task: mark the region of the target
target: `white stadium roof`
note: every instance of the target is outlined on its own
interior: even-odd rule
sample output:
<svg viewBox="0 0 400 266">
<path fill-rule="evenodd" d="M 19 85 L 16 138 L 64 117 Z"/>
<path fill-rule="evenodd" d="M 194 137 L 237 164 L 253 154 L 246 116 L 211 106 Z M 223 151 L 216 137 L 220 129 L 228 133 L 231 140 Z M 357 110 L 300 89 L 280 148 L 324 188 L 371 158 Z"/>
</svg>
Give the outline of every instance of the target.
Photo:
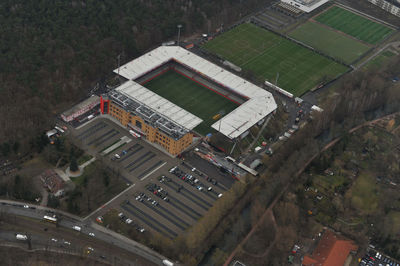
<svg viewBox="0 0 400 266">
<path fill-rule="evenodd" d="M 182 111 L 172 112 L 171 117 L 164 113 L 163 114 L 169 117 L 177 123 L 190 129 L 194 128 L 194 124 L 198 125 L 202 120 L 193 115 L 193 125 L 185 126 L 182 121 L 188 121 L 189 116 L 185 117 L 177 114 L 183 112 L 190 114 L 181 108 L 146 89 L 134 81 L 136 79 L 169 61 L 174 60 L 183 65 L 206 76 L 210 79 L 214 81 L 244 97 L 250 99 L 212 125 L 212 127 L 226 136 L 232 139 L 238 137 L 277 108 L 276 103 L 271 93 L 249 82 L 179 46 L 161 46 L 114 70 L 115 72 L 131 81 L 120 86 L 117 90 L 125 92 L 125 95 L 133 97 L 141 97 L 137 99 L 157 111 L 164 108 L 162 112 L 168 112 L 169 109 L 174 110 L 180 109 Z M 165 108 L 161 106 L 164 102 L 167 106 Z M 176 115 L 176 120 L 173 116 Z"/>
<path fill-rule="evenodd" d="M 128 81 L 115 89 L 120 93 L 137 101 L 145 105 L 150 108 L 156 112 L 161 114 L 166 117 L 178 124 L 190 130 L 191 130 L 201 123 L 203 120 L 169 101 L 146 88 L 139 84 L 133 81 Z"/>
</svg>

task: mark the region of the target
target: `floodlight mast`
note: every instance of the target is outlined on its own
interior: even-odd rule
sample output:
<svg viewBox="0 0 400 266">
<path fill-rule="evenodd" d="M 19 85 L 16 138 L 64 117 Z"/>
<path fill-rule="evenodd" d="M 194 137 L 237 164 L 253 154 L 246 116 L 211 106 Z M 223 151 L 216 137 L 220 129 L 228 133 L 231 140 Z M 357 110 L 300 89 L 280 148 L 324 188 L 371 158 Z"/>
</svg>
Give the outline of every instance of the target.
<svg viewBox="0 0 400 266">
<path fill-rule="evenodd" d="M 120 53 L 117 57 L 118 63 L 118 79 L 121 84 L 120 68 L 120 63 L 121 55 Z"/>
<path fill-rule="evenodd" d="M 182 26 L 183 25 L 179 24 L 177 25 L 178 31 L 178 40 L 177 44 L 179 47 L 180 43 L 180 33 Z"/>
</svg>

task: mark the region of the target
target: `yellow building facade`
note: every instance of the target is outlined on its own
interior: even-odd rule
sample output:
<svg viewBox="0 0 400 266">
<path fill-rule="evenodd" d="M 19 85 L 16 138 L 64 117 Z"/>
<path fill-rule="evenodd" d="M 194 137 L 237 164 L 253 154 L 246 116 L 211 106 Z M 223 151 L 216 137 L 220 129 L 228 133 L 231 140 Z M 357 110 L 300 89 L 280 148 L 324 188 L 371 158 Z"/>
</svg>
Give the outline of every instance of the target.
<svg viewBox="0 0 400 266">
<path fill-rule="evenodd" d="M 156 144 L 160 146 L 169 153 L 174 156 L 179 154 L 192 144 L 193 138 L 193 134 L 190 132 L 178 137 L 174 137 L 162 131 L 160 128 L 154 127 L 146 122 L 146 121 L 139 116 L 127 111 L 111 101 L 110 101 L 108 113 L 110 115 L 116 119 L 124 126 L 130 128 L 136 132 L 139 133 L 149 141 Z"/>
</svg>

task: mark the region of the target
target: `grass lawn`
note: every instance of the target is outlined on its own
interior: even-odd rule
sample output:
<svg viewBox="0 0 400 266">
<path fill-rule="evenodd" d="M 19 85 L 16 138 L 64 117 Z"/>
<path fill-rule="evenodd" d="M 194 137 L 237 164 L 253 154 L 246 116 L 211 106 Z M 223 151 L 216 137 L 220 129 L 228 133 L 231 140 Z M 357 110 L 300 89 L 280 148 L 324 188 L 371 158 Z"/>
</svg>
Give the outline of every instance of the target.
<svg viewBox="0 0 400 266">
<path fill-rule="evenodd" d="M 348 64 L 353 62 L 363 54 L 368 51 L 370 47 L 363 43 L 353 39 L 345 35 L 323 26 L 317 23 L 312 22 L 308 22 L 293 30 L 289 35 L 290 36 L 319 50 L 331 56 L 339 59 Z"/>
<path fill-rule="evenodd" d="M 349 11 L 339 7 L 334 6 L 315 18 L 315 20 L 354 37 L 360 40 L 373 44 L 375 44 L 381 41 L 393 31 L 392 29 L 382 24 L 378 23 Z"/>
<path fill-rule="evenodd" d="M 388 59 L 396 55 L 393 52 L 389 51 L 384 51 L 364 65 L 363 69 L 378 68 L 382 66 Z"/>
<path fill-rule="evenodd" d="M 386 230 L 392 235 L 398 235 L 400 232 L 400 212 L 396 211 L 390 211 L 386 217 L 385 220 L 385 227 L 389 229 L 390 230 Z"/>
<path fill-rule="evenodd" d="M 375 213 L 378 207 L 379 200 L 378 195 L 378 189 L 375 180 L 373 176 L 364 172 L 360 174 L 356 181 L 353 185 L 350 190 L 351 196 L 351 202 L 352 206 L 358 209 L 365 214 L 371 214 Z"/>
<path fill-rule="evenodd" d="M 168 71 L 168 72 L 155 78 L 144 85 L 145 87 L 168 100 L 204 120 L 194 130 L 204 135 L 212 131 L 213 130 L 209 127 L 216 121 L 212 118 L 222 110 L 226 115 L 238 107 L 238 105 L 212 91 L 174 71 Z"/>
<path fill-rule="evenodd" d="M 241 67 L 242 69 L 251 71 L 259 80 L 268 80 L 274 83 L 279 72 L 279 76 L 278 85 L 279 86 L 297 96 L 299 96 L 321 83 L 332 79 L 348 70 L 347 67 L 337 63 L 306 48 L 250 23 L 242 24 L 206 43 L 203 47 L 209 51 L 222 57 Z"/>
<path fill-rule="evenodd" d="M 326 175 L 316 175 L 314 179 L 313 180 L 313 186 L 318 187 L 320 191 L 321 190 L 324 190 L 326 194 L 334 194 L 336 189 L 341 186 L 344 186 L 350 182 L 347 177 L 340 175 L 332 175 L 334 176 Z"/>
</svg>

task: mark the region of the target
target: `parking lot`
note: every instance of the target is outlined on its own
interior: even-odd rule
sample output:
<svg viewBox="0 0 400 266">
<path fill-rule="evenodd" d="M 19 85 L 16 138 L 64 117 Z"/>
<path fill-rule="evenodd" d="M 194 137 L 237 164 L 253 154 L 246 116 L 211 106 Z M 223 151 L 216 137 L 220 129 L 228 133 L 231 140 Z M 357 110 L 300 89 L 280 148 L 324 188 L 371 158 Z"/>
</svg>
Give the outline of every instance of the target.
<svg viewBox="0 0 400 266">
<path fill-rule="evenodd" d="M 393 259 L 387 256 L 380 252 L 376 251 L 372 249 L 369 249 L 366 254 L 361 260 L 359 264 L 359 265 L 364 266 L 364 265 L 373 266 L 388 266 L 386 265 L 393 266 L 399 266 L 399 263 L 397 262 Z"/>
<path fill-rule="evenodd" d="M 117 209 L 120 214 L 120 219 L 136 228 L 139 232 L 150 231 L 157 232 L 169 238 L 174 238 L 191 226 L 206 213 L 213 203 L 227 191 L 234 181 L 227 182 L 227 176 L 218 174 L 211 176 L 200 169 L 196 169 L 192 164 L 177 158 L 173 158 L 142 139 L 131 136 L 127 130 L 121 127 L 109 119 L 97 118 L 84 126 L 72 132 L 73 137 L 81 147 L 98 158 L 103 158 L 104 163 L 120 175 L 130 186 L 126 191 L 91 214 L 90 219 L 103 215 L 110 209 Z M 197 158 L 191 158 L 194 163 Z"/>
</svg>

